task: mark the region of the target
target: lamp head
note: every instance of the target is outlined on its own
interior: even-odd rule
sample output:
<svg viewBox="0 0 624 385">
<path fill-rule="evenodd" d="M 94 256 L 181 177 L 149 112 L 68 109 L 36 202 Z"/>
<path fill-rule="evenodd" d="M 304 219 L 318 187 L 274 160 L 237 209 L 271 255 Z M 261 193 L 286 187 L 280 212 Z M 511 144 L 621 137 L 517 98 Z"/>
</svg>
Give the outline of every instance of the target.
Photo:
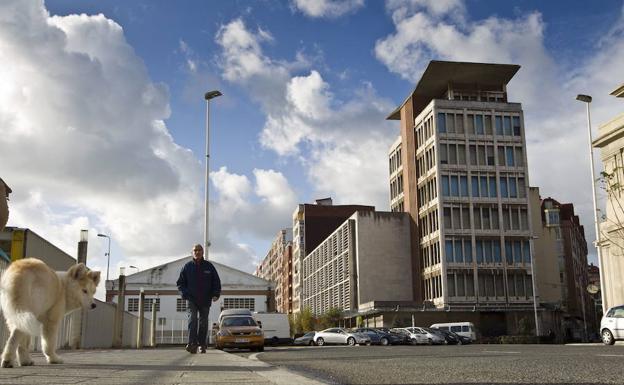
<svg viewBox="0 0 624 385">
<path fill-rule="evenodd" d="M 576 100 L 588 103 L 591 103 L 592 99 L 592 97 L 588 95 L 580 94 L 578 94 L 576 98 Z"/>
<path fill-rule="evenodd" d="M 108 236 L 104 234 L 98 233 L 97 236 L 100 237 L 104 237 L 108 238 Z"/>
<path fill-rule="evenodd" d="M 222 96 L 222 93 L 218 90 L 213 90 L 205 93 L 205 99 L 208 100 L 221 96 Z"/>
</svg>

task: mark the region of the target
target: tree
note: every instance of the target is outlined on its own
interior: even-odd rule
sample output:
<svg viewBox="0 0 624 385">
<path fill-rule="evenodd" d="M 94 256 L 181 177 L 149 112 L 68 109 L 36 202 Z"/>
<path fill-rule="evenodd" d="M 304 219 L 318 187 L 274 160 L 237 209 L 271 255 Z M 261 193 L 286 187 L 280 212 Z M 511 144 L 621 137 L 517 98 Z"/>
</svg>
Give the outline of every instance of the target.
<svg viewBox="0 0 624 385">
<path fill-rule="evenodd" d="M 314 330 L 315 323 L 315 319 L 310 308 L 305 308 L 301 311 L 300 316 L 300 320 L 301 328 L 303 333 Z"/>
<path fill-rule="evenodd" d="M 339 323 L 343 318 L 343 313 L 342 309 L 338 308 L 331 308 L 320 317 L 321 321 L 321 325 L 325 328 L 334 327 L 338 327 Z"/>
</svg>

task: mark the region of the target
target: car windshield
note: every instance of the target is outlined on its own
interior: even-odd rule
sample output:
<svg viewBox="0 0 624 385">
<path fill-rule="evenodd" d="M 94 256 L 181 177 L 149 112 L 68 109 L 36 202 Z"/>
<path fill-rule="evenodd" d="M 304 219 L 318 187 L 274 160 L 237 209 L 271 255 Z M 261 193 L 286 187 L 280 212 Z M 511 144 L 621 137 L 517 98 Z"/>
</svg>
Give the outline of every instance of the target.
<svg viewBox="0 0 624 385">
<path fill-rule="evenodd" d="M 253 318 L 251 317 L 226 317 L 228 318 L 224 318 L 222 322 L 222 326 L 257 326 L 257 324 Z"/>
<path fill-rule="evenodd" d="M 309 332 L 305 334 L 304 337 L 313 337 L 315 334 L 315 332 Z"/>
</svg>

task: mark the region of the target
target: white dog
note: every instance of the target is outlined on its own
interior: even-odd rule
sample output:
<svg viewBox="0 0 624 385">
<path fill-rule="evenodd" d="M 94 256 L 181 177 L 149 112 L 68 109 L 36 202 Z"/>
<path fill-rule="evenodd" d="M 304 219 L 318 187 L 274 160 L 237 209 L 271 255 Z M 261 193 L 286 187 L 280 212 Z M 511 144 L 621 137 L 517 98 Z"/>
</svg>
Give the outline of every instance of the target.
<svg viewBox="0 0 624 385">
<path fill-rule="evenodd" d="M 57 336 L 60 323 L 65 314 L 79 308 L 96 308 L 93 298 L 100 279 L 100 272 L 89 271 L 85 265 L 81 263 L 74 265 L 66 272 L 55 272 L 41 260 L 30 258 L 25 258 L 12 263 L 2 277 L 0 285 L 0 300 L 3 312 L 10 334 L 2 355 L 1 367 L 13 367 L 17 350 L 20 366 L 34 365 L 27 349 L 31 335 L 42 335 L 42 347 L 48 363 L 53 364 L 63 363 L 61 359 L 56 353 Z"/>
</svg>

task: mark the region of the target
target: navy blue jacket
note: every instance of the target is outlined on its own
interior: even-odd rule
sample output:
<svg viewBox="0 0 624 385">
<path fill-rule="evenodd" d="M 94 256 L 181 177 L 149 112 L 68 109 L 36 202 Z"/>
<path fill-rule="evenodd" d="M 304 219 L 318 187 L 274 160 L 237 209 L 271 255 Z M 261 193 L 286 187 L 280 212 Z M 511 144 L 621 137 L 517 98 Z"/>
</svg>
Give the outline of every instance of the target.
<svg viewBox="0 0 624 385">
<path fill-rule="evenodd" d="M 220 297 L 221 291 L 221 284 L 219 276 L 213 264 L 203 258 L 199 264 L 192 259 L 183 266 L 176 284 L 184 299 L 188 300 L 200 307 L 210 306 L 213 297 Z"/>
</svg>

